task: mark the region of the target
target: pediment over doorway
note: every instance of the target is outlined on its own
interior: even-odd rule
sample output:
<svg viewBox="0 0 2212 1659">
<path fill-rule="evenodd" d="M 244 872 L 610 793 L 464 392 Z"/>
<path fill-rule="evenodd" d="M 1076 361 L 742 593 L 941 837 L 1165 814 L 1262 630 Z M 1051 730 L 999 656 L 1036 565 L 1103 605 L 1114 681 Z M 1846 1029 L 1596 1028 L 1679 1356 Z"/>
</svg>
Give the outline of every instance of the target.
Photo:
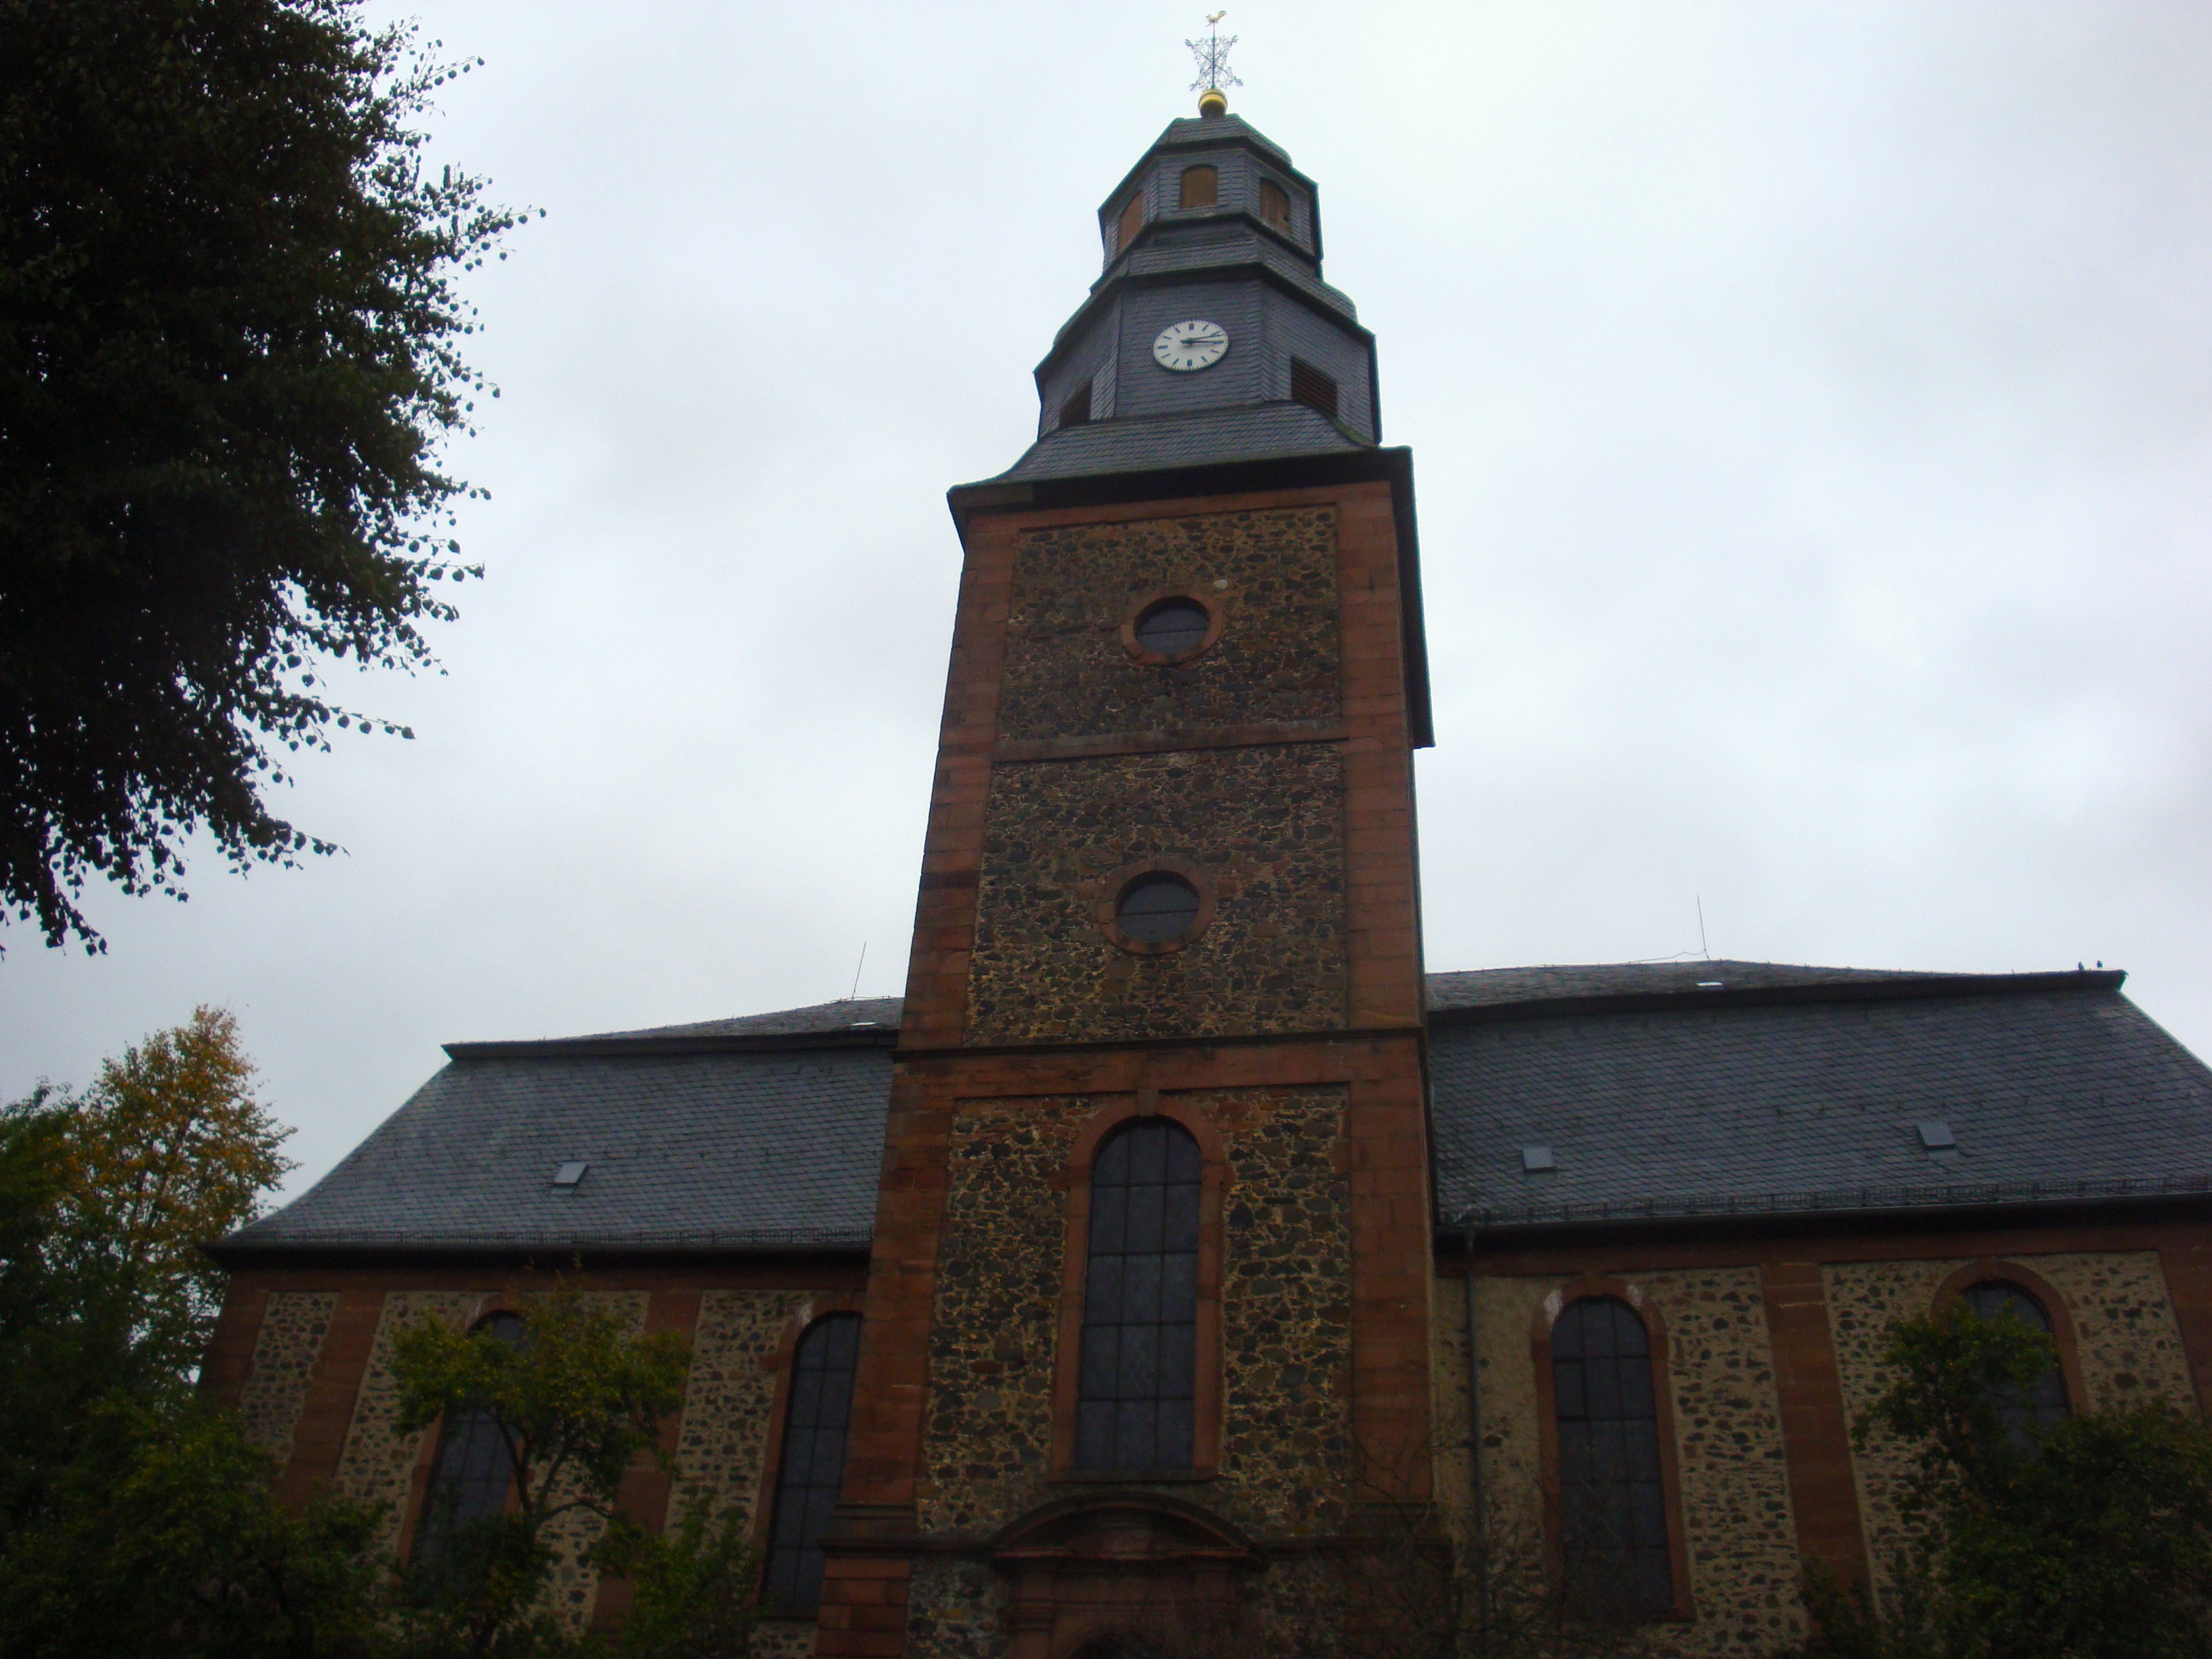
<svg viewBox="0 0 2212 1659">
<path fill-rule="evenodd" d="M 1003 1529 L 992 1546 L 993 1560 L 1010 1565 L 1016 1562 L 1051 1560 L 1127 1564 L 1207 1560 L 1229 1565 L 1258 1564 L 1257 1553 L 1236 1527 L 1198 1505 L 1159 1494 L 1122 1492 L 1066 1498 L 1032 1511 Z"/>
<path fill-rule="evenodd" d="M 1032 1511 L 1004 1529 L 992 1543 L 991 1560 L 1009 1582 L 1007 1659 L 1157 1659 L 1176 1648 L 1178 1633 L 1218 1622 L 1236 1606 L 1235 1580 L 1261 1564 L 1259 1553 L 1236 1527 L 1197 1504 L 1156 1492 L 1079 1493 Z"/>
</svg>

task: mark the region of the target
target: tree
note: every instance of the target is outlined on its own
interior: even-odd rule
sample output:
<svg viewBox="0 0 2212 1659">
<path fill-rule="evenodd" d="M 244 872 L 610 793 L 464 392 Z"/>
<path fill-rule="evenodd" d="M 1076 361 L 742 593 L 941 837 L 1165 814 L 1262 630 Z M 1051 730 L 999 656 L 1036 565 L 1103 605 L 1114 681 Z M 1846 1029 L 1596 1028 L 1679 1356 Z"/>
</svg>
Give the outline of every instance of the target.
<svg viewBox="0 0 2212 1659">
<path fill-rule="evenodd" d="M 681 1400 L 688 1355 L 673 1334 L 641 1334 L 565 1282 L 529 1299 L 531 1340 L 518 1347 L 437 1327 L 407 1332 L 399 1345 L 407 1425 L 419 1429 L 455 1411 L 489 1413 L 515 1479 L 514 1512 L 458 1532 L 424 1560 L 402 1565 L 379 1547 L 386 1510 L 328 1493 L 295 1510 L 276 1498 L 276 1463 L 192 1385 L 221 1284 L 194 1245 L 249 1219 L 289 1165 L 277 1151 L 288 1133 L 252 1095 L 252 1066 L 228 1013 L 202 1007 L 186 1024 L 154 1034 L 110 1060 L 84 1091 L 47 1086 L 0 1112 L 0 1659 L 85 1659 L 155 1650 L 190 1659 L 434 1659 L 492 1652 L 513 1659 L 736 1659 L 745 1652 L 755 1573 L 738 1516 L 693 1502 L 673 1536 L 654 1537 L 614 1503 L 623 1472 L 656 1448 L 659 1424 Z M 580 1508 L 611 1522 L 599 1555 L 635 1589 L 633 1618 L 614 1638 L 568 1634 L 542 1607 L 548 1524 Z"/>
<path fill-rule="evenodd" d="M 57 944 L 102 947 L 76 902 L 95 873 L 133 894 L 179 887 L 184 839 L 202 827 L 235 869 L 334 849 L 272 814 L 264 794 L 301 748 L 328 750 L 331 727 L 412 734 L 328 701 L 331 660 L 411 669 L 431 660 L 419 624 L 455 615 L 435 584 L 481 572 L 459 562 L 450 504 L 466 487 L 434 469 L 435 442 L 468 427 L 482 381 L 459 355 L 477 314 L 459 295 L 459 273 L 483 264 L 516 216 L 484 204 L 480 178 L 424 167 L 419 121 L 436 88 L 467 67 L 435 62 L 410 28 L 368 29 L 354 0 L 0 0 L 0 902 Z"/>
<path fill-rule="evenodd" d="M 2041 1430 L 2006 1424 L 2002 1407 L 2057 1363 L 2053 1340 L 2008 1312 L 1993 1321 L 1957 1307 L 1895 1327 L 1884 1354 L 1894 1379 L 1854 1427 L 1859 1442 L 1884 1429 L 1911 1448 L 1912 1467 L 1900 1506 L 1908 1537 L 1880 1615 L 1863 1595 L 1815 1574 L 1810 1596 L 1821 1629 L 1805 1651 L 1837 1659 L 2193 1659 L 2212 1650 L 2212 1425 L 2164 1403 L 2081 1413 Z"/>
<path fill-rule="evenodd" d="M 202 1006 L 186 1024 L 155 1033 L 103 1065 L 96 1082 L 80 1093 L 42 1085 L 31 1097 L 0 1110 L 0 1522 L 38 1509 L 51 1480 L 76 1454 L 96 1401 L 116 1395 L 173 1402 L 189 1388 L 221 1295 L 221 1273 L 196 1248 L 249 1219 L 290 1164 L 277 1150 L 289 1133 L 251 1093 L 254 1069 L 229 1012 Z"/>
<path fill-rule="evenodd" d="M 672 1333 L 634 1334 L 623 1316 L 564 1281 L 531 1304 L 522 1340 L 509 1341 L 489 1328 L 465 1333 L 428 1319 L 399 1334 L 392 1348 L 402 1432 L 416 1431 L 461 1413 L 482 1413 L 495 1428 L 511 1480 L 512 1502 L 503 1511 L 457 1522 L 432 1513 L 424 1522 L 433 1547 L 420 1553 L 410 1572 L 416 1639 L 428 1651 L 476 1655 L 539 1652 L 558 1644 L 556 1633 L 538 1603 L 551 1562 L 545 1532 L 554 1520 L 579 1510 L 612 1522 L 622 1477 L 641 1455 L 657 1455 L 659 1424 L 681 1404 L 689 1356 L 684 1342 Z M 616 1534 L 619 1559 L 656 1583 L 672 1577 L 657 1559 L 657 1541 L 633 1524 Z M 711 1599 L 715 1585 L 678 1583 L 663 1600 L 684 1603 L 686 1590 Z M 693 1542 L 695 1558 L 708 1540 Z"/>
<path fill-rule="evenodd" d="M 155 1033 L 106 1063 L 83 1092 L 46 1085 L 0 1112 L 0 1659 L 60 1659 L 149 1650 L 216 1659 L 356 1655 L 369 1638 L 377 1570 L 365 1552 L 375 1511 L 343 1500 L 322 1500 L 294 1515 L 273 1503 L 274 1462 L 191 1386 L 221 1287 L 195 1244 L 249 1219 L 289 1164 L 276 1150 L 287 1133 L 251 1094 L 253 1069 L 229 1013 L 203 1006 L 187 1024 Z"/>
<path fill-rule="evenodd" d="M 251 1092 L 256 1066 L 244 1051 L 234 1014 L 203 1005 L 186 1024 L 156 1032 L 102 1064 L 98 1079 L 82 1096 L 61 1099 L 70 1117 L 61 1171 L 79 1229 L 100 1235 L 125 1275 L 138 1285 L 147 1329 L 193 1364 L 218 1309 L 225 1275 L 198 1247 L 253 1218 L 265 1194 L 295 1165 L 278 1151 L 293 1131 L 276 1122 Z"/>
<path fill-rule="evenodd" d="M 246 1443 L 233 1419 L 195 1400 L 167 1410 L 126 1395 L 110 1399 L 92 1410 L 83 1450 L 64 1471 L 49 1511 L 0 1550 L 0 1659 L 106 1659 L 112 1655 L 161 1653 L 176 1659 L 361 1659 L 389 1652 L 381 1615 L 386 1571 L 370 1547 L 380 1521 L 377 1506 L 322 1497 L 295 1514 L 273 1501 L 274 1459 Z"/>
</svg>

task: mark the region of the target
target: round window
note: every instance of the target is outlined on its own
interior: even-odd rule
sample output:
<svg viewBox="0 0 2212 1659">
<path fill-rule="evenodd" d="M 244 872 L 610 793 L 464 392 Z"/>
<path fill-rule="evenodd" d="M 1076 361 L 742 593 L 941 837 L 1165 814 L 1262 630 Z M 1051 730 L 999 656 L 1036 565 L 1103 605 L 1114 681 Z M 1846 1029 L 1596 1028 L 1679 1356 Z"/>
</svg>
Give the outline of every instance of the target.
<svg viewBox="0 0 2212 1659">
<path fill-rule="evenodd" d="M 1135 641 L 1143 651 L 1165 657 L 1179 657 L 1194 652 L 1204 644 L 1213 621 L 1206 606 L 1193 599 L 1177 596 L 1164 599 L 1147 607 L 1138 617 L 1134 628 Z"/>
<path fill-rule="evenodd" d="M 1131 940 L 1145 944 L 1160 944 L 1177 939 L 1194 927 L 1200 908 L 1200 896 L 1192 883 L 1170 872 L 1156 871 L 1139 876 L 1122 889 L 1115 904 L 1115 917 L 1121 932 Z"/>
</svg>

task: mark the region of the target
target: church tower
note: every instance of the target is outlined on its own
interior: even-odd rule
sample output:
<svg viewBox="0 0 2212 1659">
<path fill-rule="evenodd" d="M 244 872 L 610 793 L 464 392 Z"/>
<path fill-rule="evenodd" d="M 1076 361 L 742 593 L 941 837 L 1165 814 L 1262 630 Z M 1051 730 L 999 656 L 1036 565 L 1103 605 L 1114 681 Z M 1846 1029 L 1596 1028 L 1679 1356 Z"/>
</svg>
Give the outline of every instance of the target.
<svg viewBox="0 0 2212 1659">
<path fill-rule="evenodd" d="M 1103 271 L 1037 367 L 1038 440 L 1006 473 L 949 492 L 964 561 L 881 1177 L 845 1481 L 831 1530 L 817 1651 L 825 1656 L 986 1654 L 1054 1659 L 1218 1616 L 1239 1599 L 1294 1616 L 1302 1567 L 1430 1492 L 1431 1244 L 1412 750 L 1430 742 L 1409 451 L 1381 447 L 1374 339 L 1322 276 L 1318 191 L 1281 149 L 1208 94 L 1198 118 L 1173 120 L 1099 209 Z"/>
</svg>

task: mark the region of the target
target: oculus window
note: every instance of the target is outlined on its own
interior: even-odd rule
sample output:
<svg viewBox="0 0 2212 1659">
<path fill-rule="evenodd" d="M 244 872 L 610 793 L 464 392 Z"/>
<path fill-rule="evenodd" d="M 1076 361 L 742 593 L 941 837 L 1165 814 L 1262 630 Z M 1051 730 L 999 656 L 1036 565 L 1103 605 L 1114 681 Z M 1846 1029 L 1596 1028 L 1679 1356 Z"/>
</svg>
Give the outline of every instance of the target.
<svg viewBox="0 0 2212 1659">
<path fill-rule="evenodd" d="M 1197 1273 L 1202 1160 L 1197 1142 L 1170 1120 L 1148 1116 L 1117 1130 L 1101 1148 L 1091 1176 L 1085 1291 L 1078 1389 L 1075 1462 L 1080 1469 L 1133 1471 L 1188 1468 L 1194 1461 Z"/>
<path fill-rule="evenodd" d="M 811 1613 L 819 1605 L 825 1565 L 821 1543 L 842 1486 L 861 1320 L 856 1314 L 835 1314 L 816 1322 L 805 1331 L 793 1356 L 763 1584 L 764 1599 L 782 1612 Z"/>
<path fill-rule="evenodd" d="M 1571 1303 L 1552 1328 L 1551 1347 L 1559 1484 L 1560 1540 L 1565 1591 L 1576 1607 L 1613 1615 L 1648 1614 L 1669 1610 L 1674 1599 L 1656 1400 L 1647 1328 L 1636 1311 L 1619 1297 L 1593 1297 Z"/>
<path fill-rule="evenodd" d="M 1140 944 L 1161 944 L 1182 937 L 1195 927 L 1200 906 L 1200 896 L 1193 883 L 1167 870 L 1143 874 L 1125 885 L 1116 901 L 1114 915 L 1116 926 L 1127 938 Z"/>
<path fill-rule="evenodd" d="M 1206 608 L 1195 599 L 1171 596 L 1150 605 L 1138 617 L 1133 631 L 1138 646 L 1146 652 L 1170 658 L 1187 656 L 1197 651 L 1205 642 L 1213 620 Z"/>
</svg>

